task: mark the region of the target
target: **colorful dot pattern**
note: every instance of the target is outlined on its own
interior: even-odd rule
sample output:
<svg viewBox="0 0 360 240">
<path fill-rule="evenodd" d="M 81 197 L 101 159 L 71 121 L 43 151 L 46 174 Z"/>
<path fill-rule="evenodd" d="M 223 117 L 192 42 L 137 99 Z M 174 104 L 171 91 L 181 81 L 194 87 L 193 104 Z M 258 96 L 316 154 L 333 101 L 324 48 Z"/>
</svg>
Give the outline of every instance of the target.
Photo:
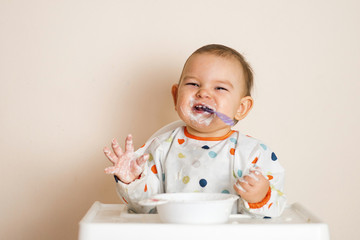
<svg viewBox="0 0 360 240">
<path fill-rule="evenodd" d="M 207 163 L 206 161 L 217 160 L 219 157 L 224 158 L 224 152 L 218 152 L 218 150 L 213 142 L 206 141 L 206 144 L 201 144 L 194 148 L 194 145 L 190 144 L 189 140 L 193 140 L 186 137 L 181 138 L 172 136 L 162 141 L 169 143 L 174 143 L 177 147 L 177 157 L 178 161 L 192 161 L 188 164 L 194 169 L 202 169 L 204 158 L 207 155 L 207 160 L 204 162 L 206 167 Z M 213 176 L 200 173 L 201 174 L 193 175 L 184 173 L 180 171 L 178 180 L 179 184 L 183 184 L 184 186 L 192 184 L 196 184 L 199 188 L 192 191 L 196 192 L 201 192 L 217 182 L 212 179 Z M 237 149 L 236 147 L 238 142 L 237 138 L 230 137 L 222 141 L 227 141 L 227 154 L 224 161 L 231 161 L 237 154 Z M 266 199 L 260 203 L 248 205 L 251 208 L 258 208 L 266 205 L 267 208 L 271 208 L 273 204 L 271 201 L 268 205 L 267 202 L 270 198 L 272 190 L 280 196 L 284 194 L 272 185 L 271 185 Z M 150 169 L 153 174 L 158 174 L 158 170 L 155 163 L 153 154 L 149 153 L 149 157 L 148 161 L 151 165 Z M 237 169 L 240 165 L 232 170 L 232 177 L 235 179 L 243 177 L 244 173 L 242 169 Z M 200 153 L 201 159 L 193 158 L 193 154 L 189 154 L 189 146 L 191 146 L 193 152 Z M 218 191 L 225 194 L 233 193 L 233 188 L 223 188 Z M 278 158 L 274 152 L 271 152 L 270 157 L 271 161 L 275 162 Z M 269 181 L 272 181 L 275 177 L 269 172 L 265 175 Z M 259 156 L 251 160 L 251 163 L 255 165 L 259 163 Z M 267 151 L 268 147 L 264 144 L 260 143 L 259 145 L 261 150 Z M 143 190 L 145 193 L 149 191 L 148 185 L 144 184 Z M 162 181 L 165 182 L 166 178 L 165 173 L 161 173 Z M 115 176 L 114 175 L 116 183 L 120 180 Z M 128 204 L 127 200 L 123 197 L 123 201 Z M 250 135 L 246 137 L 252 138 Z M 174 176 L 169 175 L 170 178 Z M 145 145 L 141 147 L 144 148 Z"/>
<path fill-rule="evenodd" d="M 216 146 L 212 150 L 213 146 L 212 141 L 207 144 L 198 145 L 198 149 L 192 145 L 194 152 L 201 153 L 200 155 L 202 160 L 194 159 L 192 154 L 189 154 L 189 148 L 186 143 L 189 142 L 189 138 L 176 137 L 172 139 L 176 144 L 176 148 L 178 149 L 177 156 L 178 161 L 181 161 L 181 163 L 185 163 L 188 161 L 191 161 L 191 167 L 194 169 L 202 169 L 199 167 L 203 166 L 201 162 L 205 159 L 205 166 L 208 165 L 206 161 L 211 161 L 212 159 L 217 161 L 219 154 L 217 151 Z M 209 187 L 209 181 L 208 177 L 212 177 L 213 176 L 202 175 L 184 175 L 184 172 L 180 171 L 177 175 L 179 175 L 179 180 L 183 185 L 193 184 L 197 183 L 197 186 L 201 188 L 192 191 L 202 191 Z M 225 160 L 230 162 L 234 157 L 236 153 L 236 149 L 237 139 L 232 137 L 223 140 L 227 142 L 226 146 L 228 150 L 228 156 Z M 236 172 L 233 172 L 234 178 L 242 177 L 242 170 L 236 170 Z M 218 192 L 227 193 L 233 192 L 228 189 L 223 189 Z M 157 172 L 152 167 L 152 172 Z M 190 160 L 188 159 L 187 155 L 191 156 Z M 225 154 L 221 154 L 222 158 Z M 165 181 L 165 177 L 163 177 L 163 181 Z"/>
</svg>

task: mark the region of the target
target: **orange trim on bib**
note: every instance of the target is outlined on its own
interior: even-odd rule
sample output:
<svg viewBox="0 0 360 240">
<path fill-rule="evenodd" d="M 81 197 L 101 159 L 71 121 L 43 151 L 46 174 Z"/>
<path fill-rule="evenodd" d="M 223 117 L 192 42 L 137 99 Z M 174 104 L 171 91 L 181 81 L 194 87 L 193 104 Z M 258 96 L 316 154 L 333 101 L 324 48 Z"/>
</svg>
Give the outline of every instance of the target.
<svg viewBox="0 0 360 240">
<path fill-rule="evenodd" d="M 197 140 L 206 141 L 219 141 L 224 140 L 231 136 L 234 132 L 237 132 L 234 130 L 229 131 L 226 135 L 219 137 L 201 137 L 193 135 L 188 132 L 186 126 L 184 129 L 184 133 L 186 137 Z"/>
<path fill-rule="evenodd" d="M 269 187 L 269 189 L 266 195 L 262 201 L 257 203 L 248 203 L 250 208 L 253 209 L 257 209 L 262 207 L 267 204 L 268 200 L 269 201 L 271 197 L 271 187 Z"/>
</svg>

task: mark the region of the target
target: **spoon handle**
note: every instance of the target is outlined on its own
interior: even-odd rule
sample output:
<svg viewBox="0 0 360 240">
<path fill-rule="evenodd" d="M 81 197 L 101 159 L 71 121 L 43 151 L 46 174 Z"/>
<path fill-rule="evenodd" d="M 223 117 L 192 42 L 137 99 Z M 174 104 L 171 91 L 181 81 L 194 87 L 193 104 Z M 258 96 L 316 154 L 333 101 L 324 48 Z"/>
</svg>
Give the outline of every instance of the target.
<svg viewBox="0 0 360 240">
<path fill-rule="evenodd" d="M 216 111 L 209 108 L 205 108 L 205 112 L 206 111 L 210 113 L 215 113 L 224 123 L 228 125 L 233 126 L 235 122 L 231 118 L 224 114 Z"/>
<path fill-rule="evenodd" d="M 232 119 L 226 115 L 222 113 L 218 112 L 215 111 L 215 114 L 226 124 L 232 126 L 234 125 L 234 123 L 233 119 Z"/>
</svg>

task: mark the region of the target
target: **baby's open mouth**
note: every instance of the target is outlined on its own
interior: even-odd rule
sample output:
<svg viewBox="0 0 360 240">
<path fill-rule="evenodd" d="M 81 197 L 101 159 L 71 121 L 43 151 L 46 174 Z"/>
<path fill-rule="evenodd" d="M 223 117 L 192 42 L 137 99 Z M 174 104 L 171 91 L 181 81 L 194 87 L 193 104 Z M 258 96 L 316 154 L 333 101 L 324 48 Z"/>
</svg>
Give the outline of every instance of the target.
<svg viewBox="0 0 360 240">
<path fill-rule="evenodd" d="M 194 104 L 192 107 L 192 112 L 196 114 L 199 114 L 199 116 L 202 116 L 207 119 L 212 119 L 216 116 L 220 119 L 226 124 L 230 126 L 232 126 L 235 124 L 234 119 L 233 119 L 226 115 L 212 108 L 202 104 Z"/>
<path fill-rule="evenodd" d="M 212 114 L 216 111 L 211 108 L 207 106 L 200 104 L 196 104 L 198 105 L 193 106 L 193 110 L 198 113 L 208 113 Z"/>
</svg>

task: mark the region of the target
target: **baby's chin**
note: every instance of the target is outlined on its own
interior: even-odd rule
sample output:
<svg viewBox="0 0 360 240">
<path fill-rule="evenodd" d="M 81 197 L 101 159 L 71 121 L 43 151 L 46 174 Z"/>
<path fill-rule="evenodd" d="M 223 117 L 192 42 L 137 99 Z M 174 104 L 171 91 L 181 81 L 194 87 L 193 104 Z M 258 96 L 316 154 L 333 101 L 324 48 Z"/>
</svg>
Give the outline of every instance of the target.
<svg viewBox="0 0 360 240">
<path fill-rule="evenodd" d="M 212 125 L 215 119 L 215 114 L 205 113 L 200 113 L 202 114 L 190 112 L 192 113 L 185 114 L 182 116 L 180 116 L 184 122 L 188 125 L 199 128 L 206 128 Z"/>
<path fill-rule="evenodd" d="M 182 119 L 186 124 L 189 127 L 199 132 L 205 132 L 212 131 L 217 128 L 219 123 L 214 114 L 204 114 L 206 115 L 200 114 L 202 115 L 192 114 L 194 115 L 183 116 Z"/>
</svg>

